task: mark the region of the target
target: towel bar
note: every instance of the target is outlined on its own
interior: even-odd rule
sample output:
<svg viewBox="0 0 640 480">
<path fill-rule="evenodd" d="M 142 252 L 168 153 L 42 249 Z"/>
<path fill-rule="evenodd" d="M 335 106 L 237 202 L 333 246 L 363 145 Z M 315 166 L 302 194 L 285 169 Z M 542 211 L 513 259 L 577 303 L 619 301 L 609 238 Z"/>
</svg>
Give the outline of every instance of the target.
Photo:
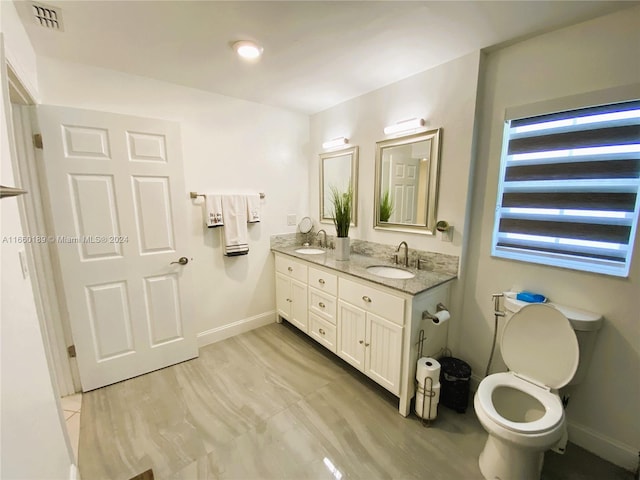
<svg viewBox="0 0 640 480">
<path fill-rule="evenodd" d="M 205 194 L 201 194 L 192 191 L 191 193 L 190 191 L 190 197 L 191 199 L 195 199 L 198 197 L 205 197 Z M 265 193 L 260 192 L 259 195 L 261 199 L 264 199 L 266 195 L 265 194 Z"/>
</svg>

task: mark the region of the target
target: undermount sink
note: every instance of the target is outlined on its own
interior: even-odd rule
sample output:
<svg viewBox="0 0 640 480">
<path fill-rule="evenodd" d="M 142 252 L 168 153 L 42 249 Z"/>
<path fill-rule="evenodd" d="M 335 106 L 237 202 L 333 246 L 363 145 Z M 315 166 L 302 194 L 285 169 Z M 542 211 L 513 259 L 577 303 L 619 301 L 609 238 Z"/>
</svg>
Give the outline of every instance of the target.
<svg viewBox="0 0 640 480">
<path fill-rule="evenodd" d="M 305 248 L 296 249 L 295 252 L 301 254 L 311 255 L 322 254 L 326 253 L 326 250 L 314 248 L 309 248 L 305 247 Z"/>
<path fill-rule="evenodd" d="M 409 271 L 400 268 L 389 266 L 377 265 L 367 267 L 367 271 L 372 274 L 382 277 L 396 279 L 407 279 L 415 277 L 415 274 Z"/>
</svg>

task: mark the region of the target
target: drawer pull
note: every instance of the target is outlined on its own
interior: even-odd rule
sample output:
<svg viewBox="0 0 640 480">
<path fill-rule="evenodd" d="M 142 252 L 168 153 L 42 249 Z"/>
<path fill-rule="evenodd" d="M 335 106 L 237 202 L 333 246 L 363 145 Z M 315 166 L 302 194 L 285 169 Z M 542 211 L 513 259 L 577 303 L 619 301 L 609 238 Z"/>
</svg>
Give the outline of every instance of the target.
<svg viewBox="0 0 640 480">
<path fill-rule="evenodd" d="M 324 336 L 326 332 L 321 328 L 320 327 L 319 332 L 320 334 Z"/>
<path fill-rule="evenodd" d="M 372 302 L 371 298 L 367 296 L 363 296 L 362 298 L 365 302 L 370 303 Z"/>
<path fill-rule="evenodd" d="M 326 306 L 323 302 L 319 302 L 319 307 L 324 309 Z"/>
<path fill-rule="evenodd" d="M 318 280 L 318 282 L 322 285 L 326 284 L 325 283 L 325 280 L 321 278 L 321 279 Z"/>
<path fill-rule="evenodd" d="M 288 271 L 291 272 L 293 271 L 293 268 L 292 267 L 288 267 Z"/>
</svg>

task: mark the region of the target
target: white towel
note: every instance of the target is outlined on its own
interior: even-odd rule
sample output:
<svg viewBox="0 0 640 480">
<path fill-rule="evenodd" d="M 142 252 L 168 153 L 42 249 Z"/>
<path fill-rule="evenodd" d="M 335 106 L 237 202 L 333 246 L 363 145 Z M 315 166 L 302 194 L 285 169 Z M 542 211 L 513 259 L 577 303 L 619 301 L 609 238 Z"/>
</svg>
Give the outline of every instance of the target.
<svg viewBox="0 0 640 480">
<path fill-rule="evenodd" d="M 224 195 L 222 198 L 222 207 L 224 222 L 224 232 L 225 256 L 247 255 L 249 251 L 248 243 L 246 195 Z"/>
<path fill-rule="evenodd" d="M 248 223 L 256 223 L 260 222 L 260 194 L 250 194 L 246 196 L 247 207 L 247 211 Z"/>
<path fill-rule="evenodd" d="M 204 204 L 205 212 L 205 223 L 208 228 L 212 228 L 222 226 L 224 225 L 223 217 L 222 200 L 222 195 L 205 194 L 205 200 Z"/>
</svg>

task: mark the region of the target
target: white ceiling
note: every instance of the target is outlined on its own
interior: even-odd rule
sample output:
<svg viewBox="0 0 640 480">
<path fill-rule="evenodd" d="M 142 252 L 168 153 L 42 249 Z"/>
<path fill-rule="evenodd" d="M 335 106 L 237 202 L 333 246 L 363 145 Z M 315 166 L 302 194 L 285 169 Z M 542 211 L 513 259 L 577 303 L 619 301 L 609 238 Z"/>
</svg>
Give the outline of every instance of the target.
<svg viewBox="0 0 640 480">
<path fill-rule="evenodd" d="M 281 2 L 259 1 L 73 1 L 45 0 L 40 3 L 61 8 L 64 26 L 63 32 L 50 31 L 36 24 L 31 13 L 31 1 L 16 2 L 20 15 L 38 55 L 116 70 L 305 113 L 312 114 L 476 50 L 574 23 L 638 4 L 634 1 L 373 1 L 301 1 Z M 264 57 L 254 65 L 239 61 L 230 44 L 243 39 L 254 39 L 264 46 Z"/>
</svg>

